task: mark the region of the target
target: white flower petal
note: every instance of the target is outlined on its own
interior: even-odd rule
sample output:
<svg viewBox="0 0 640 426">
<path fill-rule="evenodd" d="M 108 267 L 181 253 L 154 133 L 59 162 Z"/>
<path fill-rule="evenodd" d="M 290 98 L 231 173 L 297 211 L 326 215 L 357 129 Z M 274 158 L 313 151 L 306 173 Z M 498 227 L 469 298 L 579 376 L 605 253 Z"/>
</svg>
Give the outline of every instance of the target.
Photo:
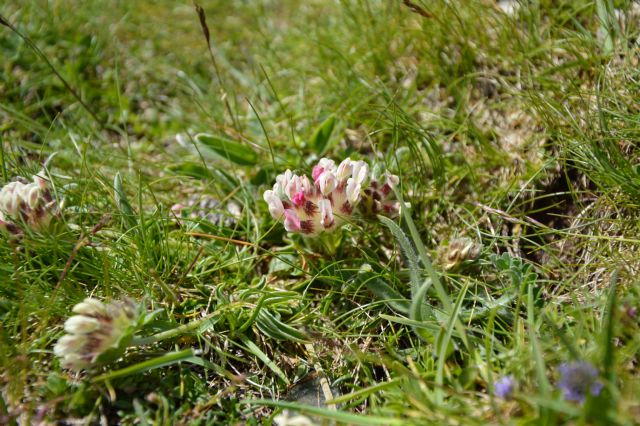
<svg viewBox="0 0 640 426">
<path fill-rule="evenodd" d="M 302 190 L 302 183 L 300 177 L 296 175 L 293 175 L 286 187 L 285 192 L 288 198 L 291 200 Z"/>
<path fill-rule="evenodd" d="M 323 158 L 319 160 L 318 165 L 324 168 L 324 170 L 333 171 L 334 171 L 336 166 L 334 161 L 328 158 Z"/>
<path fill-rule="evenodd" d="M 87 334 L 92 332 L 100 328 L 100 321 L 94 318 L 89 317 L 81 315 L 73 316 L 66 320 L 64 327 L 65 331 L 70 334 Z"/>
<path fill-rule="evenodd" d="M 347 185 L 345 191 L 347 200 L 353 207 L 357 204 L 360 199 L 361 193 L 361 184 L 351 177 L 347 182 Z"/>
<path fill-rule="evenodd" d="M 367 178 L 369 173 L 369 169 L 367 164 L 363 161 L 358 161 L 353 163 L 352 178 L 359 184 L 363 184 Z"/>
<path fill-rule="evenodd" d="M 41 189 L 46 189 L 48 185 L 48 181 L 43 177 L 42 176 L 44 175 L 44 171 L 42 171 L 38 174 L 33 176 L 33 184 Z"/>
<path fill-rule="evenodd" d="M 293 173 L 288 169 L 284 172 L 286 173 L 281 174 L 276 177 L 276 183 L 282 191 L 285 191 L 289 183 L 293 176 Z"/>
<path fill-rule="evenodd" d="M 77 304 L 73 307 L 72 311 L 77 314 L 90 316 L 105 315 L 106 313 L 106 306 L 102 302 L 97 299 L 91 298 L 85 298 L 83 301 Z"/>
<path fill-rule="evenodd" d="M 60 357 L 70 353 L 74 353 L 84 346 L 86 342 L 85 336 L 80 335 L 63 335 L 58 341 L 54 347 L 54 354 Z"/>
<path fill-rule="evenodd" d="M 40 193 L 40 188 L 37 186 L 33 185 L 29 185 L 28 188 L 29 189 L 25 196 L 24 200 L 29 207 L 33 209 L 37 207 L 39 201 Z"/>
<path fill-rule="evenodd" d="M 78 371 L 88 367 L 91 364 L 80 355 L 73 353 L 65 355 L 62 359 L 61 363 L 63 367 L 69 369 Z"/>
<path fill-rule="evenodd" d="M 327 195 L 335 189 L 337 185 L 337 178 L 332 172 L 326 171 L 319 176 L 318 181 L 319 186 L 320 190 L 323 195 Z"/>
<path fill-rule="evenodd" d="M 341 181 L 348 179 L 351 175 L 353 170 L 353 162 L 349 159 L 351 158 L 346 158 L 348 159 L 343 160 L 338 167 L 336 174 L 338 180 Z"/>
<path fill-rule="evenodd" d="M 318 204 L 319 208 L 320 220 L 320 224 L 325 228 L 330 228 L 334 223 L 334 219 L 331 202 L 327 199 L 321 199 Z"/>
<path fill-rule="evenodd" d="M 263 196 L 264 200 L 267 202 L 269 209 L 270 213 L 274 219 L 279 219 L 283 216 L 284 212 L 284 208 L 283 204 L 281 200 L 274 191 L 266 190 Z"/>
<path fill-rule="evenodd" d="M 396 187 L 399 183 L 399 177 L 396 175 L 392 174 L 388 172 L 385 172 L 386 184 L 387 184 L 392 188 Z"/>
</svg>

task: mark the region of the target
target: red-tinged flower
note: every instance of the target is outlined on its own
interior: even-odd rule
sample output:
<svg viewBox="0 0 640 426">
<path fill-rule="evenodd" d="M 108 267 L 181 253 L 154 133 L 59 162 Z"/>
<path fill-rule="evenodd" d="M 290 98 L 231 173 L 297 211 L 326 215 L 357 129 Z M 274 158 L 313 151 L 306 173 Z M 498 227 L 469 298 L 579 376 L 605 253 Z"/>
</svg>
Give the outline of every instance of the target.
<svg viewBox="0 0 640 426">
<path fill-rule="evenodd" d="M 25 179 L 19 178 L 15 181 L 9 183 L 0 189 L 0 229 L 8 232 L 12 234 L 18 234 L 22 233 L 21 225 L 23 224 L 34 230 L 40 230 L 48 226 L 52 218 L 57 212 L 57 205 L 48 188 L 47 181 L 39 175 L 35 175 L 32 182 L 29 182 Z"/>
</svg>

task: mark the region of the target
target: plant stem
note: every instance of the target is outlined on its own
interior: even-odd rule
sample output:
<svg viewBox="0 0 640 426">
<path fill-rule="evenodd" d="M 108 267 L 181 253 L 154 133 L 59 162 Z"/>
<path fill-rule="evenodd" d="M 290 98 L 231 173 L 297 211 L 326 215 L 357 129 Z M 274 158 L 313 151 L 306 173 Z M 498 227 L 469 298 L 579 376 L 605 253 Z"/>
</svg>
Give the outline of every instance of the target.
<svg viewBox="0 0 640 426">
<path fill-rule="evenodd" d="M 216 311 L 202 318 L 166 331 L 158 333 L 154 335 L 146 337 L 134 337 L 129 346 L 139 346 L 152 344 L 164 340 L 186 334 L 198 328 L 203 324 L 211 319 L 216 313 Z"/>
</svg>

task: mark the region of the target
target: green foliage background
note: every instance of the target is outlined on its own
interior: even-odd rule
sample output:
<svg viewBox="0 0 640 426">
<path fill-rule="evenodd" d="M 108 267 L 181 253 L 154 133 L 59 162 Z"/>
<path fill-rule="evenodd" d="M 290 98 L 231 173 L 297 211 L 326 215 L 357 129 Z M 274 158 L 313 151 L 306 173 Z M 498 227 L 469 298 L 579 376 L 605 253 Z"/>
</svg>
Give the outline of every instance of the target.
<svg viewBox="0 0 640 426">
<path fill-rule="evenodd" d="M 268 424 L 281 408 L 297 408 L 323 422 L 351 424 L 635 424 L 640 415 L 638 369 L 638 202 L 640 198 L 638 81 L 640 7 L 636 2 L 603 0 L 513 2 L 475 1 L 204 1 L 200 4 L 209 35 L 209 47 L 196 9 L 189 1 L 32 1 L 0 4 L 0 14 L 14 29 L 0 25 L 0 123 L 2 184 L 45 168 L 57 200 L 64 200 L 65 210 L 50 231 L 0 240 L 0 424 L 70 421 L 153 424 Z M 412 206 L 397 220 L 357 219 L 332 239 L 311 242 L 287 234 L 271 218 L 261 195 L 286 168 L 306 174 L 320 157 L 364 159 L 401 177 L 400 193 Z M 113 363 L 79 375 L 61 369 L 51 350 L 72 307 L 89 295 L 106 300 L 132 297 L 157 314 L 143 333 L 169 333 L 170 338 L 131 348 Z M 589 360 L 600 370 L 605 390 L 582 405 L 566 402 L 556 388 L 558 364 L 575 359 Z M 328 381 L 339 410 L 313 407 L 293 397 L 298 387 L 317 377 Z M 461 235 L 483 245 L 479 259 L 444 270 L 448 244 Z M 202 215 L 177 220 L 170 206 L 208 198 L 215 205 Z M 512 400 L 493 397 L 493 381 L 510 374 L 519 382 Z"/>
</svg>

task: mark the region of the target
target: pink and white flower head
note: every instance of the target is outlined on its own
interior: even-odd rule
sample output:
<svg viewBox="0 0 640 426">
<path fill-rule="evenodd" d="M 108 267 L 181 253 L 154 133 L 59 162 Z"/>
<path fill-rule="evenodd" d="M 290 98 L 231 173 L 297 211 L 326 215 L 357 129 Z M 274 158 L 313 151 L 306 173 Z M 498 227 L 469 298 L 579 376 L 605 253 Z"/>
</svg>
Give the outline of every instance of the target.
<svg viewBox="0 0 640 426">
<path fill-rule="evenodd" d="M 50 222 L 52 218 L 56 213 L 56 203 L 53 199 L 47 185 L 47 181 L 39 175 L 35 175 L 32 182 L 29 182 L 25 179 L 19 178 L 15 181 L 9 183 L 0 189 L 0 230 L 4 230 L 13 234 L 20 234 L 21 230 L 18 223 L 22 221 L 26 225 L 35 230 L 39 230 L 45 228 Z"/>
<path fill-rule="evenodd" d="M 118 350 L 125 344 L 123 340 L 129 338 L 136 329 L 141 308 L 131 300 L 115 301 L 106 304 L 94 298 L 86 298 L 84 301 L 74 306 L 72 310 L 76 315 L 69 317 L 64 324 L 65 335 L 60 338 L 54 347 L 54 354 L 59 357 L 64 368 L 75 370 L 80 370 L 88 368 L 99 360 L 102 355 L 111 350 Z"/>
<path fill-rule="evenodd" d="M 322 158 L 312 170 L 312 181 L 306 176 L 299 176 L 288 170 L 276 178 L 276 182 L 272 190 L 265 191 L 263 197 L 269 206 L 269 210 L 273 218 L 282 222 L 288 232 L 297 232 L 310 236 L 314 236 L 324 232 L 331 232 L 343 225 L 354 213 L 360 205 L 363 198 L 363 193 L 369 186 L 369 166 L 363 161 L 354 161 L 348 158 L 343 161 L 337 166 L 333 160 Z M 390 174 L 391 180 L 397 183 L 398 177 Z"/>
</svg>

